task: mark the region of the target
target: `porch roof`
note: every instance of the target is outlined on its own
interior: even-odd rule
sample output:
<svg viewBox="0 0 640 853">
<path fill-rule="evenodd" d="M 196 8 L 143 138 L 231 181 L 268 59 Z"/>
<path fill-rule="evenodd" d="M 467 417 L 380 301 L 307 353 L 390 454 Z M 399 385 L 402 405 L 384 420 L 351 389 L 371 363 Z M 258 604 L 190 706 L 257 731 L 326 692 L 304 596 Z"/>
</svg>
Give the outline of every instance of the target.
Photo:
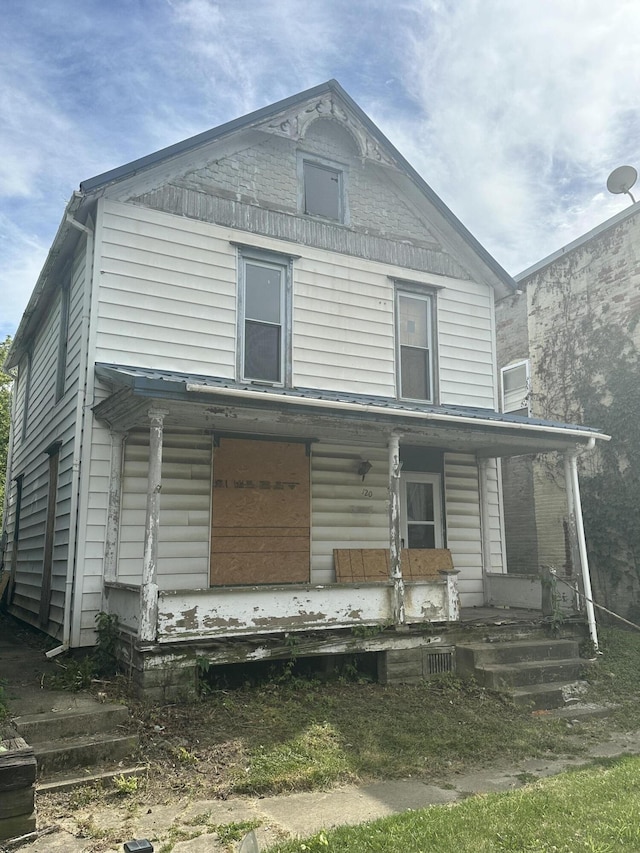
<svg viewBox="0 0 640 853">
<path fill-rule="evenodd" d="M 557 450 L 565 451 L 595 439 L 608 440 L 609 436 L 594 428 L 497 412 L 491 409 L 446 405 L 430 405 L 384 397 L 300 388 L 258 387 L 218 377 L 124 365 L 97 363 L 95 376 L 113 392 L 94 407 L 95 415 L 115 429 L 125 430 L 148 425 L 147 411 L 154 405 L 167 410 L 165 426 L 207 429 L 216 432 L 312 439 L 350 439 L 369 444 L 385 444 L 389 432 L 396 431 L 403 435 L 403 441 L 458 452 L 471 452 L 488 457 L 520 455 Z"/>
</svg>

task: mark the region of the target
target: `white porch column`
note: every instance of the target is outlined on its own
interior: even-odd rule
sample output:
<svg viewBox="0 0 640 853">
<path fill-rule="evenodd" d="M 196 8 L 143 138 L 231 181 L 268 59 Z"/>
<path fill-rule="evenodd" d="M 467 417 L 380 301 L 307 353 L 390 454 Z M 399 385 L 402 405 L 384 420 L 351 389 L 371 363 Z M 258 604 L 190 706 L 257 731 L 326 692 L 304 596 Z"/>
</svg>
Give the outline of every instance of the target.
<svg viewBox="0 0 640 853">
<path fill-rule="evenodd" d="M 388 446 L 389 456 L 389 512 L 390 534 L 390 576 L 394 584 L 393 592 L 394 598 L 394 625 L 400 625 L 405 623 L 404 588 L 401 567 L 400 495 L 400 487 L 401 465 L 399 455 L 399 435 L 393 432 L 389 438 Z"/>
<path fill-rule="evenodd" d="M 109 487 L 104 569 L 104 581 L 117 581 L 117 561 L 118 533 L 121 501 L 122 467 L 123 451 L 125 434 L 117 431 L 111 431 L 111 463 Z"/>
<path fill-rule="evenodd" d="M 160 409 L 149 409 L 148 414 L 150 422 L 149 461 L 148 467 L 147 500 L 145 524 L 143 568 L 140 595 L 140 616 L 138 636 L 140 640 L 154 641 L 156 636 L 158 607 L 157 559 L 162 458 L 163 426 L 164 418 L 169 411 Z"/>
<path fill-rule="evenodd" d="M 581 568 L 590 639 L 596 652 L 598 648 L 598 640 L 590 577 L 585 535 L 583 522 L 581 500 L 577 466 L 578 450 L 564 453 L 566 485 L 569 507 L 569 519 L 570 527 L 575 529 Z"/>
</svg>

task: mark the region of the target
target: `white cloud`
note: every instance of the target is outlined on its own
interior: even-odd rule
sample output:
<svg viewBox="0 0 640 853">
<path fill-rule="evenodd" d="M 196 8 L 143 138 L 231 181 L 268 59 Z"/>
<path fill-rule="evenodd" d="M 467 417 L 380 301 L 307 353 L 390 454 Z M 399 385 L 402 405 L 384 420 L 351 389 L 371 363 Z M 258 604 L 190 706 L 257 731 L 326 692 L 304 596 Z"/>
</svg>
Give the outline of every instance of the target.
<svg viewBox="0 0 640 853">
<path fill-rule="evenodd" d="M 70 193 L 87 178 L 334 77 L 338 79 L 467 226 L 510 272 L 516 273 L 625 207 L 626 199 L 605 193 L 606 174 L 622 162 L 638 163 L 640 67 L 632 39 L 640 29 L 640 7 L 635 0 L 576 0 L 570 3 L 544 0 L 359 0 L 346 4 L 340 0 L 177 0 L 133 4 L 126 0 L 50 0 L 42 5 L 6 0 L 0 40 L 0 104 L 4 121 L 0 145 L 0 275 L 3 289 L 2 324 L 15 328 Z"/>
<path fill-rule="evenodd" d="M 640 122 L 637 94 L 640 82 L 640 69 L 633 46 L 625 42 L 625 34 L 640 32 L 640 7 L 635 2 L 588 0 L 569 4 L 546 0 L 460 0 L 456 4 L 421 2 L 412 5 L 415 23 L 403 65 L 403 78 L 423 117 L 414 124 L 416 160 L 425 177 L 496 256 L 513 271 L 556 249 L 559 236 L 568 234 L 567 210 L 576 224 L 587 220 L 586 210 L 597 216 L 593 202 L 610 169 L 638 151 L 633 131 Z M 613 206 L 603 202 L 602 221 Z"/>
</svg>

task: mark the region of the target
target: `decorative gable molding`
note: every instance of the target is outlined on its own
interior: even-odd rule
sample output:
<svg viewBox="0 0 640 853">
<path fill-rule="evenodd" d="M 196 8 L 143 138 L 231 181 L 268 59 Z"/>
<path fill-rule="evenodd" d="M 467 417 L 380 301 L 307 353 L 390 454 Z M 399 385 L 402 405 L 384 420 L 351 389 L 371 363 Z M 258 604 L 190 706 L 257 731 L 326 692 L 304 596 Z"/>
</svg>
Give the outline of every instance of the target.
<svg viewBox="0 0 640 853">
<path fill-rule="evenodd" d="M 343 106 L 333 93 L 329 93 L 301 107 L 297 107 L 281 114 L 277 119 L 256 125 L 258 129 L 297 141 L 303 140 L 310 125 L 319 118 L 326 118 L 340 122 L 353 138 L 357 145 L 362 158 L 386 165 L 398 169 L 398 164 L 349 112 Z"/>
</svg>

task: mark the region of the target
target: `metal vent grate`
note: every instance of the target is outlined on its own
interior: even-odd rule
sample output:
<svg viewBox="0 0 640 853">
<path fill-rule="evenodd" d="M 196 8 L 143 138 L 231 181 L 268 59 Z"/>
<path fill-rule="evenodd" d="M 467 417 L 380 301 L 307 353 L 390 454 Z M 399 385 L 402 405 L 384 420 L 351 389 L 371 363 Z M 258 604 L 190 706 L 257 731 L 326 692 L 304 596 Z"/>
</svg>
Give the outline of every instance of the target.
<svg viewBox="0 0 640 853">
<path fill-rule="evenodd" d="M 455 649 L 443 649 L 426 652 L 424 656 L 424 672 L 425 676 L 436 675 L 455 671 Z"/>
</svg>

